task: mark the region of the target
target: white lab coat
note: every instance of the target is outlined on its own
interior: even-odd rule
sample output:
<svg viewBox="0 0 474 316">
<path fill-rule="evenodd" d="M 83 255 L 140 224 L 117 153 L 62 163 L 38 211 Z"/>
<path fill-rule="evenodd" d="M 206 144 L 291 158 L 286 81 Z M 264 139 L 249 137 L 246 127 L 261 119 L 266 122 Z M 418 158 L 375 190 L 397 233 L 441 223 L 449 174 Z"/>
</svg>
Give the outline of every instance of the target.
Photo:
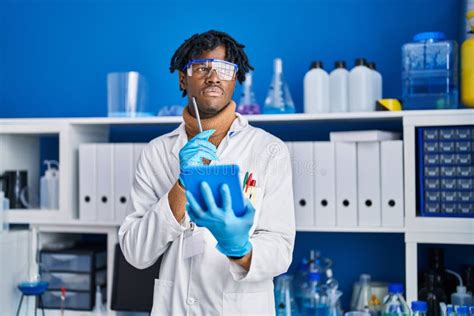
<svg viewBox="0 0 474 316">
<path fill-rule="evenodd" d="M 290 157 L 286 145 L 279 139 L 261 129 L 250 126 L 245 118 L 238 115 L 216 152 L 220 160 L 211 164 L 239 164 L 242 179 L 246 171 L 253 172 L 258 188 L 254 224 L 251 231 L 252 257 L 250 268 L 248 272 L 215 249 L 217 241 L 207 229 L 197 227 L 191 232 L 188 215 L 179 224 L 173 215 L 168 202 L 168 193 L 179 177 L 179 151 L 187 141 L 184 122 L 174 131 L 156 138 L 145 147 L 138 164 L 132 189 L 129 210 L 130 214 L 124 221 L 119 230 L 119 237 L 121 248 L 128 262 L 139 269 L 144 269 L 154 264 L 159 257 L 163 255 L 159 276 L 155 281 L 152 315 L 275 315 L 273 287 L 273 277 L 286 272 L 291 262 L 295 235 L 294 211 Z M 201 234 L 201 244 L 205 247 L 202 253 L 186 258 L 186 246 L 189 234 Z"/>
</svg>

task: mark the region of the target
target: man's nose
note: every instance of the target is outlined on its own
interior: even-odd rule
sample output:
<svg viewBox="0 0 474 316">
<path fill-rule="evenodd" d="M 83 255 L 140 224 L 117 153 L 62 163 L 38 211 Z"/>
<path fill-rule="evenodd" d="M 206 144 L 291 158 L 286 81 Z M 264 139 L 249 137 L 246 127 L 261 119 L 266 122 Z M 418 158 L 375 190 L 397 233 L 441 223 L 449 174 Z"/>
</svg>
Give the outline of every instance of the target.
<svg viewBox="0 0 474 316">
<path fill-rule="evenodd" d="M 206 77 L 206 82 L 209 83 L 220 83 L 220 79 L 218 75 L 216 70 L 215 69 L 211 69 L 211 70 L 207 78 Z"/>
</svg>

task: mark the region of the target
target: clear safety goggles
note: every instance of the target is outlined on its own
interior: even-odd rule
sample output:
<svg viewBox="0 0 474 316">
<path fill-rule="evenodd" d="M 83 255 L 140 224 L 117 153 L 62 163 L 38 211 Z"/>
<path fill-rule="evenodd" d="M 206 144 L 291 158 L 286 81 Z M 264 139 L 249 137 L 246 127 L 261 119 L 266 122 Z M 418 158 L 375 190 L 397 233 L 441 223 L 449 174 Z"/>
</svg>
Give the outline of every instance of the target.
<svg viewBox="0 0 474 316">
<path fill-rule="evenodd" d="M 190 60 L 183 69 L 183 71 L 186 71 L 188 76 L 191 76 L 200 79 L 209 77 L 212 71 L 215 70 L 220 80 L 235 80 L 238 69 L 238 65 L 230 62 L 218 59 L 196 59 L 194 60 Z"/>
</svg>

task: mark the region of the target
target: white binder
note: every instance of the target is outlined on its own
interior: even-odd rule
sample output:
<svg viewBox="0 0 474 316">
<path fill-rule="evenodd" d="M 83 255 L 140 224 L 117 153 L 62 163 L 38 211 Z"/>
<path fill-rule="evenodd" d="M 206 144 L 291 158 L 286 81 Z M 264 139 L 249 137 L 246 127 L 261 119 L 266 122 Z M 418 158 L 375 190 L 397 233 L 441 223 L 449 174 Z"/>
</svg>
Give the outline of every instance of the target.
<svg viewBox="0 0 474 316">
<path fill-rule="evenodd" d="M 404 227 L 404 201 L 403 168 L 403 141 L 385 141 L 381 143 L 381 187 L 382 219 L 382 226 L 389 227 Z"/>
<path fill-rule="evenodd" d="M 315 225 L 314 218 L 314 179 L 315 167 L 313 157 L 313 146 L 312 142 L 292 142 L 292 158 L 293 182 L 294 194 L 295 208 L 296 226 L 302 227 L 307 226 L 311 227 Z"/>
<path fill-rule="evenodd" d="M 147 144 L 148 143 L 133 143 L 133 172 L 135 175 L 136 168 L 139 160 L 141 156 L 143 150 Z"/>
<path fill-rule="evenodd" d="M 96 205 L 97 201 L 96 188 L 96 175 L 97 171 L 96 164 L 96 144 L 81 144 L 79 147 L 79 216 L 80 220 L 89 221 L 93 221 L 97 220 L 97 212 Z"/>
<path fill-rule="evenodd" d="M 316 168 L 316 171 L 314 179 L 315 189 L 315 222 L 316 226 L 336 226 L 336 214 L 335 181 L 335 154 L 334 143 L 330 142 L 314 142 L 314 160 Z"/>
<path fill-rule="evenodd" d="M 113 181 L 114 162 L 113 155 L 113 144 L 96 144 L 96 163 L 97 171 L 95 177 L 97 185 L 97 219 L 101 221 L 113 221 L 114 219 Z"/>
<path fill-rule="evenodd" d="M 336 164 L 336 224 L 340 227 L 357 227 L 357 178 L 356 147 L 356 143 L 342 142 L 335 142 Z"/>
<path fill-rule="evenodd" d="M 380 142 L 377 141 L 373 142 L 357 142 L 357 171 L 358 193 L 358 225 L 362 227 L 374 227 L 381 226 L 381 193 L 380 188 L 381 184 L 380 175 Z"/>
<path fill-rule="evenodd" d="M 135 170 L 134 161 L 134 145 L 131 143 L 123 143 L 121 144 L 114 144 L 113 153 L 114 161 L 113 165 L 114 169 L 113 176 L 114 174 L 114 187 L 113 191 L 114 195 L 115 215 L 115 221 L 122 221 L 126 216 L 126 208 L 129 201 L 131 188 Z"/>
</svg>

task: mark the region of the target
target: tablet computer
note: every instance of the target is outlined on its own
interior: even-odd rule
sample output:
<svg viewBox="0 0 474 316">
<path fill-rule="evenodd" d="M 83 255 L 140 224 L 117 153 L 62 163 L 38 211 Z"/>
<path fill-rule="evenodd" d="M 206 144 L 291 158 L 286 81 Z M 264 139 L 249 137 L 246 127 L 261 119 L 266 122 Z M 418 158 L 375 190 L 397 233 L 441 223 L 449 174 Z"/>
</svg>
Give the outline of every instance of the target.
<svg viewBox="0 0 474 316">
<path fill-rule="evenodd" d="M 245 212 L 244 201 L 240 178 L 239 177 L 239 165 L 207 165 L 205 166 L 187 167 L 182 170 L 181 179 L 186 190 L 191 192 L 197 201 L 202 207 L 206 206 L 202 195 L 200 186 L 203 181 L 206 181 L 210 187 L 217 205 L 217 206 L 222 207 L 222 202 L 220 190 L 221 185 L 225 183 L 229 186 L 231 196 L 232 206 L 235 216 L 242 216 Z"/>
</svg>

